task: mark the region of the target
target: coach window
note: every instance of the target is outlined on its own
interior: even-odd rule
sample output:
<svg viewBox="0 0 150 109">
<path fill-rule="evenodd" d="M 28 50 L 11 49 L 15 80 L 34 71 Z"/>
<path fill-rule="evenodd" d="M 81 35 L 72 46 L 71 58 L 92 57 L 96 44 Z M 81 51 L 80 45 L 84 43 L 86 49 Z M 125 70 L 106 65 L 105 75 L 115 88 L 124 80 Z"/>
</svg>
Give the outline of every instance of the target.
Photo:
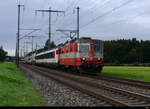
<svg viewBox="0 0 150 109">
<path fill-rule="evenodd" d="M 60 54 L 60 50 L 56 50 L 56 54 Z"/>
<path fill-rule="evenodd" d="M 43 55 L 45 56 L 45 59 L 47 59 L 48 54 Z"/>
<path fill-rule="evenodd" d="M 44 60 L 46 57 L 46 55 L 45 54 L 42 55 L 43 57 Z"/>
<path fill-rule="evenodd" d="M 55 58 L 55 51 L 53 51 L 53 58 Z"/>
<path fill-rule="evenodd" d="M 50 52 L 50 58 L 53 58 L 53 52 Z"/>
<path fill-rule="evenodd" d="M 52 52 L 52 58 L 56 57 L 55 56 L 55 52 Z"/>
<path fill-rule="evenodd" d="M 53 55 L 52 58 L 56 57 L 55 56 L 55 52 L 52 52 Z"/>
<path fill-rule="evenodd" d="M 48 55 L 48 58 L 52 58 L 49 56 L 51 56 L 50 52 Z"/>
<path fill-rule="evenodd" d="M 50 52 L 50 58 L 54 58 L 54 52 Z"/>
<path fill-rule="evenodd" d="M 46 56 L 47 59 L 50 58 L 49 55 L 49 53 L 47 53 Z"/>
<path fill-rule="evenodd" d="M 44 59 L 45 58 L 43 54 L 41 57 L 41 59 Z"/>
<path fill-rule="evenodd" d="M 46 60 L 48 58 L 48 54 L 46 54 L 44 56 Z"/>
</svg>

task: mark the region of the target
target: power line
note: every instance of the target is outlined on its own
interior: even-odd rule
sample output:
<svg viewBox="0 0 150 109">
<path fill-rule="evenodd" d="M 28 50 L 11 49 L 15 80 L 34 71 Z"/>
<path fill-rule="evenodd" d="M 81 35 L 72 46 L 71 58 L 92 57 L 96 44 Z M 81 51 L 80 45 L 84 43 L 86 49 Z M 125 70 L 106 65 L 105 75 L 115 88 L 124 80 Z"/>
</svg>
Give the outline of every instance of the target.
<svg viewBox="0 0 150 109">
<path fill-rule="evenodd" d="M 109 11 L 97 17 L 88 23 L 80 27 L 83 28 L 87 26 L 87 25 L 91 24 L 97 20 L 108 15 L 113 12 L 121 8 L 134 1 L 135 0 L 129 0 L 125 2 L 120 5 L 115 7 Z"/>
<path fill-rule="evenodd" d="M 92 5 L 90 9 L 86 9 L 86 12 L 92 11 L 96 12 L 95 11 L 93 11 L 97 9 L 96 5 L 98 4 L 94 4 L 95 2 L 95 0 L 93 4 L 95 5 Z M 100 6 L 101 8 L 113 0 L 103 0 L 102 4 L 103 2 L 103 4 L 98 5 L 98 9 Z M 82 14 L 81 17 L 85 15 L 86 13 L 84 11 L 85 14 Z M 106 1 L 106 2 L 105 3 L 105 1 Z"/>
<path fill-rule="evenodd" d="M 35 32 L 41 30 L 39 29 L 20 29 L 23 30 L 32 30 L 32 31 L 21 37 L 18 39 L 20 40 L 24 38 L 29 36 L 31 34 Z"/>
<path fill-rule="evenodd" d="M 70 18 L 71 20 L 72 15 L 71 13 L 69 17 L 66 17 L 69 19 L 66 19 L 63 23 L 64 24 L 59 24 L 62 25 L 58 27 L 60 28 L 63 27 L 65 24 L 66 26 L 66 22 L 65 21 L 67 21 L 68 22 Z M 111 1 L 112 0 L 104 0 L 104 4 L 101 5 L 103 6 Z M 89 9 L 87 10 L 86 8 L 86 11 L 90 11 L 90 10 L 94 9 L 97 4 L 94 4 L 91 9 Z M 72 23 L 75 21 L 70 21 L 70 23 L 68 23 L 68 25 L 74 24 Z M 81 14 L 82 15 L 79 17 L 83 18 L 81 17 L 85 14 Z M 84 13 L 86 14 L 85 11 Z M 82 13 L 82 11 L 80 12 Z M 106 2 L 105 3 L 105 1 L 106 1 Z M 94 1 L 94 3 L 95 3 L 95 2 Z M 68 12 L 68 14 L 69 14 L 69 13 Z"/>
<path fill-rule="evenodd" d="M 107 24 L 103 25 L 103 28 L 105 26 L 112 25 L 118 23 L 122 21 L 126 21 L 134 19 L 148 13 L 150 13 L 150 9 L 149 11 L 146 11 L 142 13 L 140 13 L 125 20 L 121 20 L 117 21 Z"/>
<path fill-rule="evenodd" d="M 73 11 L 70 11 L 68 12 L 69 9 L 74 6 L 73 5 L 77 4 L 79 2 L 79 0 L 75 0 L 71 3 L 71 5 L 70 5 L 65 9 L 65 11 L 67 14 L 64 15 L 67 16 L 70 14 L 70 16 L 69 17 L 67 17 L 68 19 L 65 20 L 68 21 L 71 15 L 72 16 L 72 14 L 69 13 Z M 59 26 L 58 28 L 62 27 L 65 23 L 64 21 L 63 24 L 61 24 L 61 26 Z M 60 19 L 60 21 L 58 22 L 59 25 L 62 19 Z M 63 17 L 64 20 L 64 17 Z M 67 12 L 68 12 L 68 13 Z"/>
</svg>

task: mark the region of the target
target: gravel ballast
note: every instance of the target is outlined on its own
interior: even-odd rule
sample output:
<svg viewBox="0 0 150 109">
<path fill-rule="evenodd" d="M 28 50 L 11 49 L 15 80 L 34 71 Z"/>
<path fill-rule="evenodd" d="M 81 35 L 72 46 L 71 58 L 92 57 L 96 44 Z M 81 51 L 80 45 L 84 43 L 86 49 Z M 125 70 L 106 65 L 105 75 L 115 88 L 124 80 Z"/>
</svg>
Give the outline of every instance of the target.
<svg viewBox="0 0 150 109">
<path fill-rule="evenodd" d="M 46 102 L 45 106 L 110 106 L 110 105 L 103 101 L 98 100 L 95 98 L 80 92 L 69 87 L 65 86 L 62 84 L 56 81 L 52 80 L 49 78 L 32 71 L 23 67 L 21 67 L 22 70 L 27 77 L 33 85 L 35 89 L 39 91 L 44 97 Z"/>
</svg>

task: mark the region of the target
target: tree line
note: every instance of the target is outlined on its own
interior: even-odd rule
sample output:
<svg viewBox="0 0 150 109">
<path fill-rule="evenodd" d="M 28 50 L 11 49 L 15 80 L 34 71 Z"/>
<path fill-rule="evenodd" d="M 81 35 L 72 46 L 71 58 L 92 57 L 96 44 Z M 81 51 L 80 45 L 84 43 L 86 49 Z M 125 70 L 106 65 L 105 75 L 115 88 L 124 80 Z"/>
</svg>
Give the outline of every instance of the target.
<svg viewBox="0 0 150 109">
<path fill-rule="evenodd" d="M 140 41 L 135 38 L 131 39 L 122 39 L 118 40 L 104 41 L 104 62 L 107 63 L 116 63 L 120 64 L 119 63 L 125 64 L 142 63 L 150 63 L 150 41 L 148 40 L 145 41 L 141 40 Z"/>
</svg>

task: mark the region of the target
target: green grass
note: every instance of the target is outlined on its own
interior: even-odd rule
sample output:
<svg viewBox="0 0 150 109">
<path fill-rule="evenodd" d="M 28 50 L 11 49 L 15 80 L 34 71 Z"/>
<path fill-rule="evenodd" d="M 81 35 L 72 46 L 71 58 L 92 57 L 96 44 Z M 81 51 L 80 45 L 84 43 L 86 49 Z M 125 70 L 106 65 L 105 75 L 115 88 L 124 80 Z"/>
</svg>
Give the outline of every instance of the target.
<svg viewBox="0 0 150 109">
<path fill-rule="evenodd" d="M 35 90 L 32 85 L 29 81 L 23 74 L 16 66 L 14 63 L 0 63 L 0 106 L 43 106 L 44 104 L 44 99 L 40 94 L 40 93 Z"/>
<path fill-rule="evenodd" d="M 113 76 L 125 78 L 137 80 L 148 81 L 150 82 L 150 67 L 132 67 L 120 66 L 122 67 L 118 66 L 106 66 L 102 69 L 104 70 L 101 72 L 102 75 Z"/>
</svg>

